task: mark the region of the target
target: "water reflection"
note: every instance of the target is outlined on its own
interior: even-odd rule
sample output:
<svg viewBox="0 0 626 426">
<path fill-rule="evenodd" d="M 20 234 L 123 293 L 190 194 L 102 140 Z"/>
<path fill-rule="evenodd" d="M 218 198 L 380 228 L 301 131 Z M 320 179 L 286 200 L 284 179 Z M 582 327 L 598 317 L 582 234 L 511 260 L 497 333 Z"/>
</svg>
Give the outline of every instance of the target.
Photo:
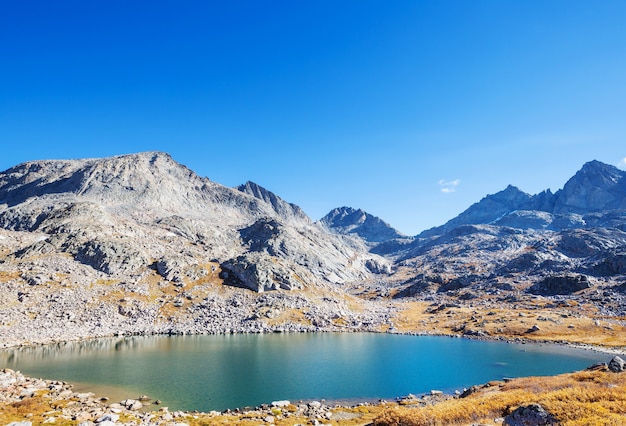
<svg viewBox="0 0 626 426">
<path fill-rule="evenodd" d="M 0 364 L 34 376 L 90 384 L 96 389 L 100 386 L 130 389 L 135 395 L 146 394 L 164 401 L 171 409 L 198 410 L 205 411 L 255 405 L 281 399 L 354 399 L 391 398 L 410 393 L 419 394 L 435 389 L 450 391 L 505 377 L 554 374 L 582 369 L 594 362 L 607 360 L 601 354 L 546 345 L 516 345 L 499 342 L 483 342 L 441 337 L 424 337 L 359 333 L 353 334 L 282 334 L 262 335 L 122 337 L 90 340 L 0 351 Z"/>
</svg>

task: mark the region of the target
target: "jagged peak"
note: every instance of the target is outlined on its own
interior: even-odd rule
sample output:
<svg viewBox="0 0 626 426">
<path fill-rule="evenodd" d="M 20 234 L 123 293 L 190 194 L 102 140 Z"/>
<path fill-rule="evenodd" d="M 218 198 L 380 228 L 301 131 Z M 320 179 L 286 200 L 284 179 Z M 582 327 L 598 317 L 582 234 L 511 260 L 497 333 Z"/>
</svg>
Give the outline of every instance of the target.
<svg viewBox="0 0 626 426">
<path fill-rule="evenodd" d="M 304 211 L 298 206 L 284 200 L 273 192 L 258 184 L 252 181 L 249 181 L 235 188 L 241 192 L 256 198 L 265 202 L 272 206 L 273 210 L 285 219 L 293 217 L 310 222 L 310 220 Z"/>
<path fill-rule="evenodd" d="M 590 170 L 609 169 L 615 169 L 617 168 L 609 164 L 594 159 L 583 164 L 581 170 Z"/>
<path fill-rule="evenodd" d="M 584 164 L 580 170 L 576 173 L 572 179 L 582 176 L 600 176 L 612 178 L 618 177 L 622 177 L 625 173 L 616 167 L 612 165 L 601 162 L 597 160 L 593 160 Z"/>
<path fill-rule="evenodd" d="M 370 214 L 361 209 L 357 209 L 345 206 L 333 209 L 319 221 L 331 230 L 339 234 L 355 234 L 369 242 L 381 242 L 405 236 L 378 217 Z"/>
<path fill-rule="evenodd" d="M 241 192 L 249 193 L 251 195 L 255 195 L 251 193 L 265 194 L 270 195 L 268 194 L 276 195 L 271 191 L 270 191 L 264 187 L 252 181 L 246 181 L 245 183 L 238 186 L 235 188 Z"/>
<path fill-rule="evenodd" d="M 369 215 L 361 209 L 356 209 L 352 207 L 342 206 L 343 207 L 338 207 L 330 211 L 325 217 L 344 217 L 352 215 Z"/>
<path fill-rule="evenodd" d="M 522 197 L 525 198 L 530 198 L 529 194 L 521 190 L 516 186 L 509 184 L 505 189 L 493 194 L 488 195 L 486 198 L 499 199 L 507 199 L 518 198 Z"/>
</svg>

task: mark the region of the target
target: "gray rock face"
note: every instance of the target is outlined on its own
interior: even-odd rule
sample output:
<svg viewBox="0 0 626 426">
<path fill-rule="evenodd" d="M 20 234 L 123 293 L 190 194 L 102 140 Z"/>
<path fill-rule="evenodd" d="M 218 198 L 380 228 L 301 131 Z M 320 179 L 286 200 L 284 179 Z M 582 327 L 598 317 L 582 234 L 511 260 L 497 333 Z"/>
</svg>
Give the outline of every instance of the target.
<svg viewBox="0 0 626 426">
<path fill-rule="evenodd" d="M 45 242 L 39 242 L 23 250 L 17 255 L 68 253 L 80 262 L 109 275 L 142 274 L 157 259 L 156 268 L 165 279 L 172 280 L 182 271 L 173 262 L 171 254 L 178 248 L 189 247 L 189 253 L 178 256 L 178 263 L 186 267 L 207 258 L 221 262 L 251 252 L 263 251 L 282 259 L 282 266 L 292 271 L 298 266 L 311 267 L 313 274 L 311 284 L 349 281 L 366 277 L 373 270 L 385 270 L 384 266 L 369 269 L 362 258 L 339 238 L 314 225 L 299 207 L 288 203 L 260 186 L 250 182 L 236 189 L 227 188 L 199 176 L 162 153 L 143 153 L 102 159 L 59 161 L 42 161 L 22 164 L 0 174 L 0 223 L 7 229 L 32 232 L 37 231 L 48 235 Z M 268 235 L 265 230 L 269 226 L 276 228 L 278 235 Z M 384 265 L 384 261 L 379 259 L 368 264 Z"/>
<path fill-rule="evenodd" d="M 614 356 L 611 360 L 608 365 L 609 370 L 613 372 L 618 372 L 616 373 L 622 372 L 626 370 L 626 363 L 623 359 L 618 356 Z"/>
<path fill-rule="evenodd" d="M 565 185 L 562 189 L 555 194 L 555 202 L 554 213 L 560 213 L 564 212 L 571 213 L 579 213 L 583 214 L 592 212 L 612 210 L 626 210 L 626 173 L 613 166 L 596 161 L 587 162 Z"/>
<path fill-rule="evenodd" d="M 301 289 L 305 286 L 306 282 L 289 269 L 280 264 L 277 259 L 262 253 L 247 253 L 243 255 L 225 262 L 221 265 L 225 282 L 231 285 L 248 288 L 254 291 L 259 292 L 282 289 L 287 290 Z"/>
<path fill-rule="evenodd" d="M 333 232 L 345 235 L 353 234 L 358 236 L 367 242 L 374 243 L 378 243 L 398 238 L 406 237 L 379 218 L 368 213 L 360 209 L 355 209 L 348 207 L 342 207 L 332 210 L 319 221 L 326 226 Z"/>
<path fill-rule="evenodd" d="M 310 222 L 308 217 L 300 207 L 296 205 L 285 201 L 272 192 L 253 182 L 248 181 L 244 184 L 237 187 L 238 190 L 259 199 L 272 206 L 274 210 L 281 218 L 289 220 L 293 219 Z"/>
<path fill-rule="evenodd" d="M 557 420 L 540 405 L 538 404 L 532 404 L 520 407 L 513 411 L 512 413 L 505 417 L 503 424 L 509 426 L 545 426 L 558 424 Z"/>
<path fill-rule="evenodd" d="M 595 266 L 594 268 L 597 273 L 602 276 L 610 276 L 617 275 L 626 274 L 626 253 L 610 253 Z"/>
<path fill-rule="evenodd" d="M 593 287 L 593 284 L 586 275 L 565 275 L 563 276 L 551 276 L 546 278 L 532 286 L 528 291 L 533 294 L 549 296 L 570 294 L 575 292 Z"/>
<path fill-rule="evenodd" d="M 83 245 L 75 249 L 75 259 L 80 262 L 93 267 L 95 269 L 109 274 L 116 275 L 133 272 L 148 264 L 148 259 L 139 251 L 133 248 L 130 244 L 118 243 L 111 241 L 100 242 L 96 241 L 88 241 Z"/>
</svg>

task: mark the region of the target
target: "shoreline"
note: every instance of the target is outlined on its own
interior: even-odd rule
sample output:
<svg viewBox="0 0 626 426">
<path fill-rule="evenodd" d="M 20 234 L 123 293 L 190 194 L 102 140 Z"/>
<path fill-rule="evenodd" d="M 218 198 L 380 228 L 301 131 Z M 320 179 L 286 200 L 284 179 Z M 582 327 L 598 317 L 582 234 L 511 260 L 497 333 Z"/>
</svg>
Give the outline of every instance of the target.
<svg viewBox="0 0 626 426">
<path fill-rule="evenodd" d="M 513 338 L 502 336 L 477 336 L 458 334 L 427 332 L 396 331 L 356 330 L 337 330 L 333 329 L 325 330 L 321 329 L 313 331 L 306 330 L 298 331 L 289 330 L 285 331 L 253 332 L 205 333 L 142 333 L 114 334 L 64 339 L 53 339 L 48 341 L 34 342 L 27 342 L 12 344 L 2 344 L 0 351 L 14 349 L 39 347 L 52 345 L 93 341 L 100 339 L 141 337 L 221 336 L 232 335 L 261 335 L 284 334 L 337 333 L 361 333 L 384 334 L 402 335 L 420 337 L 446 337 L 480 341 L 499 342 L 514 344 L 545 344 L 592 351 L 615 355 L 626 355 L 626 346 L 605 346 L 593 344 L 574 342 L 563 340 L 533 339 L 518 337 Z"/>
<path fill-rule="evenodd" d="M 476 341 L 496 342 L 519 345 L 536 345 L 540 346 L 547 345 L 557 348 L 582 350 L 609 355 L 624 355 L 626 351 L 622 348 L 609 348 L 598 346 L 559 341 L 540 341 L 532 339 L 508 339 L 496 336 L 471 336 L 429 333 L 394 332 L 372 332 L 376 334 L 388 334 L 404 336 L 425 337 L 446 337 L 452 339 L 464 339 Z M 95 342 L 102 340 L 118 338 L 169 337 L 182 336 L 169 334 L 136 334 L 119 335 L 104 337 L 94 337 L 87 339 L 79 339 L 23 345 L 0 349 L 0 351 L 8 351 L 43 347 L 51 345 L 57 345 L 86 342 Z M 116 399 L 139 393 L 134 391 L 127 391 L 121 387 L 116 389 L 114 393 L 107 393 L 104 388 L 96 383 L 86 383 L 72 382 L 73 387 L 79 392 L 93 393 L 98 396 L 112 397 Z M 378 396 L 363 398 L 352 398 L 332 399 L 326 398 L 326 402 L 333 405 L 339 405 L 345 407 L 354 407 L 364 403 L 370 404 L 381 403 L 385 401 L 397 401 L 404 397 L 403 395 L 395 395 L 391 397 Z M 224 333 L 220 334 L 204 334 L 184 335 L 189 337 L 246 334 L 252 333 Z M 442 393 L 448 396 L 454 395 L 460 389 L 444 389 Z M 372 333 L 356 331 L 342 332 L 330 331 L 318 331 L 313 333 Z M 227 409 L 221 412 L 239 411 L 247 407 L 236 407 Z M 300 334 L 295 331 L 284 334 Z M 253 333 L 257 334 L 274 334 L 272 333 Z M 310 400 L 301 400 L 305 403 Z M 424 396 L 428 393 L 418 394 Z"/>
</svg>

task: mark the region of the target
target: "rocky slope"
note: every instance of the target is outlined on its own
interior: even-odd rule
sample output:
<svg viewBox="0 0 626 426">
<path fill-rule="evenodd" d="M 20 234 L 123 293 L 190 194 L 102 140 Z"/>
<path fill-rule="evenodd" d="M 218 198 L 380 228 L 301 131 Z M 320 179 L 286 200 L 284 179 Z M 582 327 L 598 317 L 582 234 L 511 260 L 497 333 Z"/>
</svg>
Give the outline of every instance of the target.
<svg viewBox="0 0 626 426">
<path fill-rule="evenodd" d="M 603 314 L 614 316 L 626 316 L 624 293 L 626 246 L 626 173 L 612 166 L 593 161 L 586 164 L 565 184 L 564 188 L 553 194 L 548 190 L 536 195 L 529 195 L 512 186 L 496 194 L 488 196 L 442 226 L 425 231 L 393 253 L 397 257 L 395 278 L 403 281 L 396 296 L 427 297 L 434 294 L 444 294 L 465 300 L 485 295 L 499 295 L 501 301 L 516 300 L 527 295 L 559 297 L 594 303 Z"/>
<path fill-rule="evenodd" d="M 379 219 L 359 210 L 344 208 L 334 209 L 322 220 L 334 233 L 357 236 L 367 242 L 370 251 L 394 260 L 394 274 L 374 290 L 379 294 L 430 300 L 453 301 L 474 300 L 493 296 L 502 303 L 531 298 L 535 296 L 558 297 L 593 302 L 605 315 L 626 316 L 624 292 L 626 285 L 626 173 L 612 166 L 596 161 L 587 162 L 556 194 L 548 190 L 535 195 L 530 195 L 511 185 L 500 192 L 486 197 L 443 225 L 425 231 L 414 237 L 403 237 Z"/>
<path fill-rule="evenodd" d="M 349 310 L 343 300 L 342 283 L 370 279 L 374 273 L 385 272 L 386 260 L 346 244 L 341 236 L 332 234 L 313 222 L 299 209 L 257 185 L 249 183 L 237 189 L 228 188 L 201 177 L 173 160 L 168 154 L 154 152 L 99 159 L 29 162 L 0 173 L 0 303 L 2 336 L 12 341 L 29 340 L 34 336 L 28 330 L 41 330 L 33 341 L 118 333 L 259 331 L 272 328 L 264 319 L 295 309 L 306 319 L 293 327 L 306 329 L 333 325 L 329 318 L 346 316 L 349 324 L 361 324 L 360 315 Z M 272 295 L 265 299 L 238 288 L 251 289 L 258 293 L 273 289 L 299 290 L 298 295 Z M 373 324 L 381 319 L 375 315 L 364 321 Z"/>
</svg>

